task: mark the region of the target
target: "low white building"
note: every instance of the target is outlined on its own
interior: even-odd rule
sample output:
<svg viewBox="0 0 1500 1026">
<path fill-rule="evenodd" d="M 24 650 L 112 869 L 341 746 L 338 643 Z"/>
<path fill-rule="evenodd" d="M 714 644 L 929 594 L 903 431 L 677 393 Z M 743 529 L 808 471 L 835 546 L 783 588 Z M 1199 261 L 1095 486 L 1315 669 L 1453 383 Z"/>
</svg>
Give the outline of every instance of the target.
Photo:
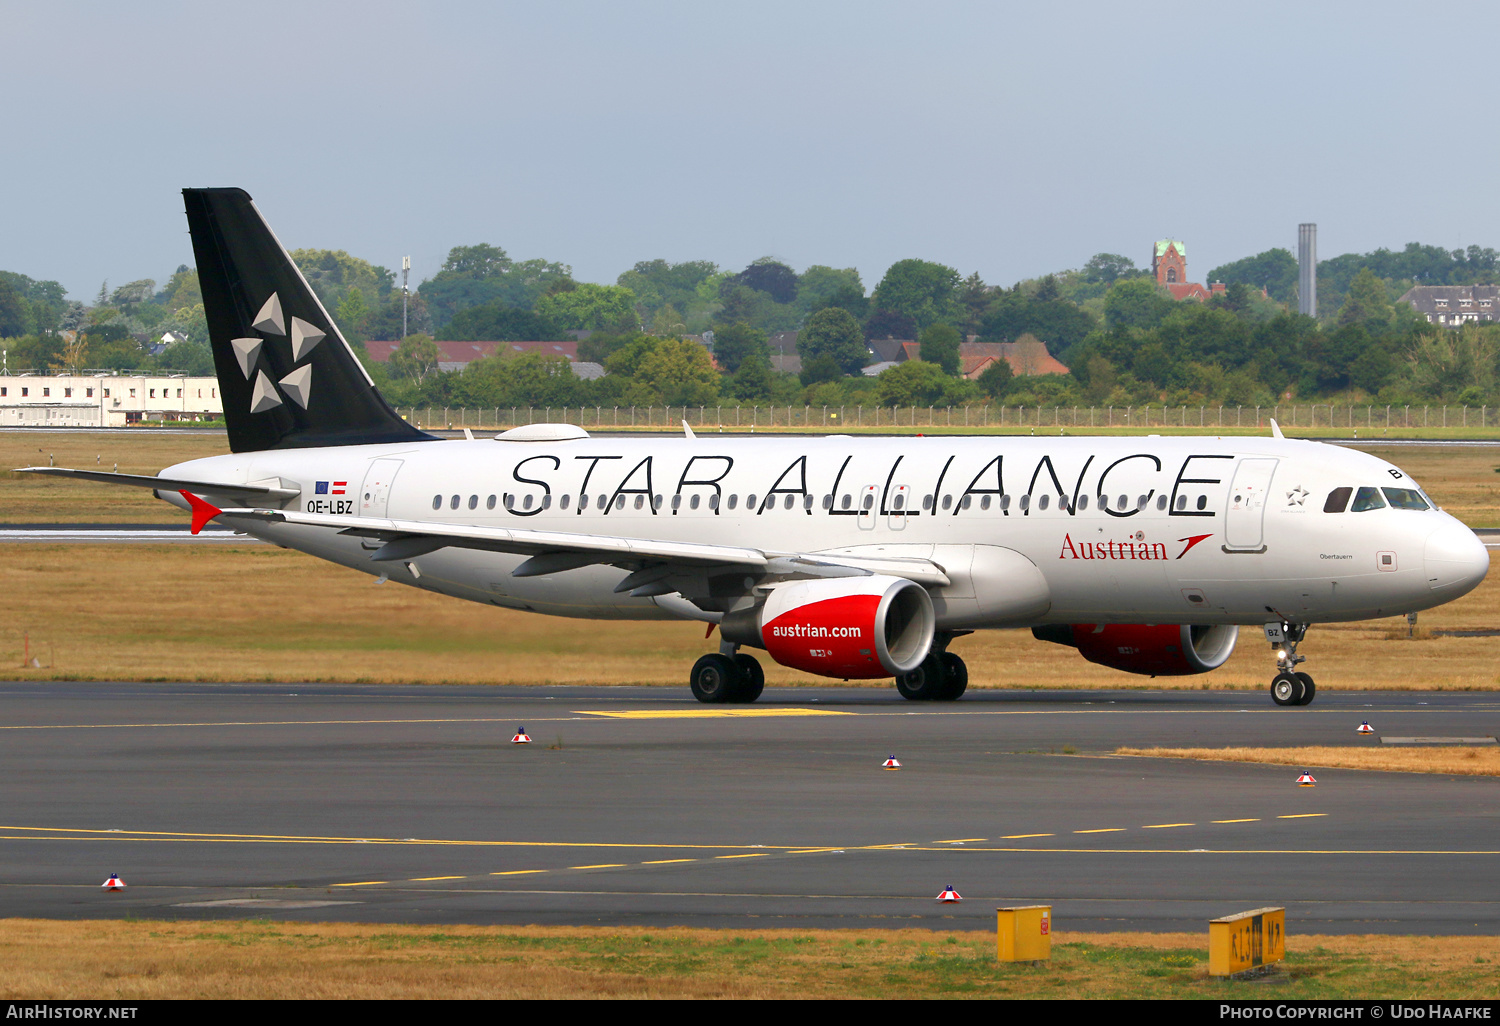
<svg viewBox="0 0 1500 1026">
<path fill-rule="evenodd" d="M 131 376 L 92 372 L 78 375 L 58 374 L 51 375 L 31 374 L 0 375 L 0 427 L 13 426 L 71 427 L 116 427 L 143 421 L 196 421 L 219 420 L 223 415 L 216 377 L 158 376 Z"/>
</svg>

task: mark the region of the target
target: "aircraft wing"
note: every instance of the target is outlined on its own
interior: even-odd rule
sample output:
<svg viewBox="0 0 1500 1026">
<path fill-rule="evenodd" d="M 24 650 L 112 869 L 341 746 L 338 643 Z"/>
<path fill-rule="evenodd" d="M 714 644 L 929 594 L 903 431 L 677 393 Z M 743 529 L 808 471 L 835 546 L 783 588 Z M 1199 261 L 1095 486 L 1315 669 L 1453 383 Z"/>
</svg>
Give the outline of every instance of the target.
<svg viewBox="0 0 1500 1026">
<path fill-rule="evenodd" d="M 385 542 L 370 558 L 375 562 L 410 560 L 443 548 L 471 548 L 530 556 L 512 572 L 519 577 L 549 574 L 604 563 L 632 571 L 617 589 L 641 596 L 696 590 L 691 583 L 715 569 L 725 573 L 736 569 L 777 578 L 847 576 L 878 574 L 901 577 L 930 588 L 948 586 L 949 578 L 940 566 L 926 559 L 853 557 L 619 536 L 462 525 L 247 508 L 213 510 L 213 516 L 201 516 L 196 497 L 186 493 L 195 510 L 194 523 L 198 528 L 209 519 L 246 519 L 320 527 Z"/>
<path fill-rule="evenodd" d="M 136 475 L 55 467 L 28 467 L 15 469 L 16 473 L 30 473 L 100 482 L 110 484 L 152 488 L 156 490 L 184 491 L 250 500 L 263 497 L 278 500 L 293 499 L 301 493 L 297 490 L 258 484 L 228 484 L 165 478 L 148 475 Z"/>
</svg>

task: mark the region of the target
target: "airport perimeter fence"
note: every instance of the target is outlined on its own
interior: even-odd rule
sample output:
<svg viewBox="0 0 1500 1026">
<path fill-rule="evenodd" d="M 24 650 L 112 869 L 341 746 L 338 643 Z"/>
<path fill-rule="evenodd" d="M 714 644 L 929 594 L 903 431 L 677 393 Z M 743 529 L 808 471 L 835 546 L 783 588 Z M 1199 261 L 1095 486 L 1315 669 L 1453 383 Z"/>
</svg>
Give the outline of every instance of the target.
<svg viewBox="0 0 1500 1026">
<path fill-rule="evenodd" d="M 1268 429 L 1273 418 L 1285 429 L 1491 428 L 1500 424 L 1500 409 L 1480 406 L 1293 404 L 1269 406 L 1154 405 L 1105 407 L 1060 406 L 781 406 L 740 405 L 640 407 L 634 406 L 447 408 L 401 408 L 400 413 L 417 427 L 434 430 L 501 430 L 537 423 L 564 423 L 595 429 L 677 429 L 685 419 L 694 429 L 814 429 L 821 430 L 899 428 L 1031 428 L 1080 429 L 1164 427 L 1191 429 L 1235 428 Z"/>
</svg>

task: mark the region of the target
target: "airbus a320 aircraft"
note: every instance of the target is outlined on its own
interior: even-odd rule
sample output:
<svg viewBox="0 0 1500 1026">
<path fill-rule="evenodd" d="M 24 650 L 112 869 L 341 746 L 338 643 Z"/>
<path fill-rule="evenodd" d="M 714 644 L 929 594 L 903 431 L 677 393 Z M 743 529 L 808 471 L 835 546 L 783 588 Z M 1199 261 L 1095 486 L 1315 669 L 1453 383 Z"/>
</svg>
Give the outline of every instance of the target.
<svg viewBox="0 0 1500 1026">
<path fill-rule="evenodd" d="M 1476 588 L 1488 570 L 1488 553 L 1470 529 L 1439 509 L 1401 469 L 1357 450 L 1280 438 L 738 437 L 596 438 L 567 424 L 521 427 L 487 439 L 442 440 L 416 430 L 392 411 L 245 191 L 189 188 L 184 193 L 232 454 L 181 463 L 152 478 L 49 467 L 26 470 L 152 488 L 158 497 L 192 512 L 193 531 L 216 519 L 256 537 L 410 586 L 501 607 L 579 618 L 682 619 L 717 625 L 722 642 L 693 666 L 689 685 L 701 702 L 751 702 L 761 694 L 764 671 L 744 649 L 760 649 L 779 664 L 834 678 L 892 678 L 908 700 L 955 700 L 968 683 L 965 663 L 947 648 L 956 637 L 981 629 L 1029 628 L 1039 640 L 1070 645 L 1090 661 L 1141 675 L 1195 674 L 1214 670 L 1232 654 L 1240 624 L 1262 627 L 1276 650 L 1275 703 L 1305 706 L 1316 690 L 1295 649 L 1310 625 L 1410 613 L 1448 602 Z"/>
</svg>

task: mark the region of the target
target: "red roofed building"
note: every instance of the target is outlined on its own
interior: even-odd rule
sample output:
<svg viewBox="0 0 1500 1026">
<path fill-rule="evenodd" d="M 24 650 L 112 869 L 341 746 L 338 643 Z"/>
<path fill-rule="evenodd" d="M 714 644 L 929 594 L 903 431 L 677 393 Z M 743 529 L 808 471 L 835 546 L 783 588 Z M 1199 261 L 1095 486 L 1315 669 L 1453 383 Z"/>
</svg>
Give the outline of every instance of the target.
<svg viewBox="0 0 1500 1026">
<path fill-rule="evenodd" d="M 473 361 L 500 353 L 504 355 L 520 355 L 534 352 L 542 355 L 563 356 L 572 364 L 578 361 L 578 340 L 552 341 L 451 341 L 437 340 L 435 344 L 439 351 L 439 368 L 444 372 L 460 371 Z M 401 343 L 394 341 L 368 341 L 364 344 L 372 360 L 379 363 L 387 363 Z"/>
<path fill-rule="evenodd" d="M 1044 344 L 1030 333 L 1025 333 L 1014 342 L 965 342 L 960 345 L 961 372 L 964 378 L 976 380 L 992 362 L 1003 359 L 1011 366 L 1013 375 L 1018 377 L 1051 374 L 1068 374 L 1070 369 L 1048 353 Z"/>
<path fill-rule="evenodd" d="M 1217 282 L 1208 287 L 1188 281 L 1186 267 L 1185 246 L 1181 241 L 1168 239 L 1158 241 L 1155 245 L 1152 263 L 1152 269 L 1158 285 L 1167 290 L 1178 300 L 1192 299 L 1203 303 L 1214 293 L 1225 291 L 1223 283 Z"/>
<path fill-rule="evenodd" d="M 960 343 L 960 375 L 966 379 L 976 380 L 990 364 L 1002 359 L 1009 364 L 1016 377 L 1055 374 L 1070 374 L 1069 368 L 1049 354 L 1044 343 L 1028 332 L 1013 342 L 989 342 L 967 341 Z M 902 341 L 896 353 L 896 359 L 880 366 L 884 367 L 910 361 L 920 361 L 920 343 L 911 341 Z"/>
</svg>

